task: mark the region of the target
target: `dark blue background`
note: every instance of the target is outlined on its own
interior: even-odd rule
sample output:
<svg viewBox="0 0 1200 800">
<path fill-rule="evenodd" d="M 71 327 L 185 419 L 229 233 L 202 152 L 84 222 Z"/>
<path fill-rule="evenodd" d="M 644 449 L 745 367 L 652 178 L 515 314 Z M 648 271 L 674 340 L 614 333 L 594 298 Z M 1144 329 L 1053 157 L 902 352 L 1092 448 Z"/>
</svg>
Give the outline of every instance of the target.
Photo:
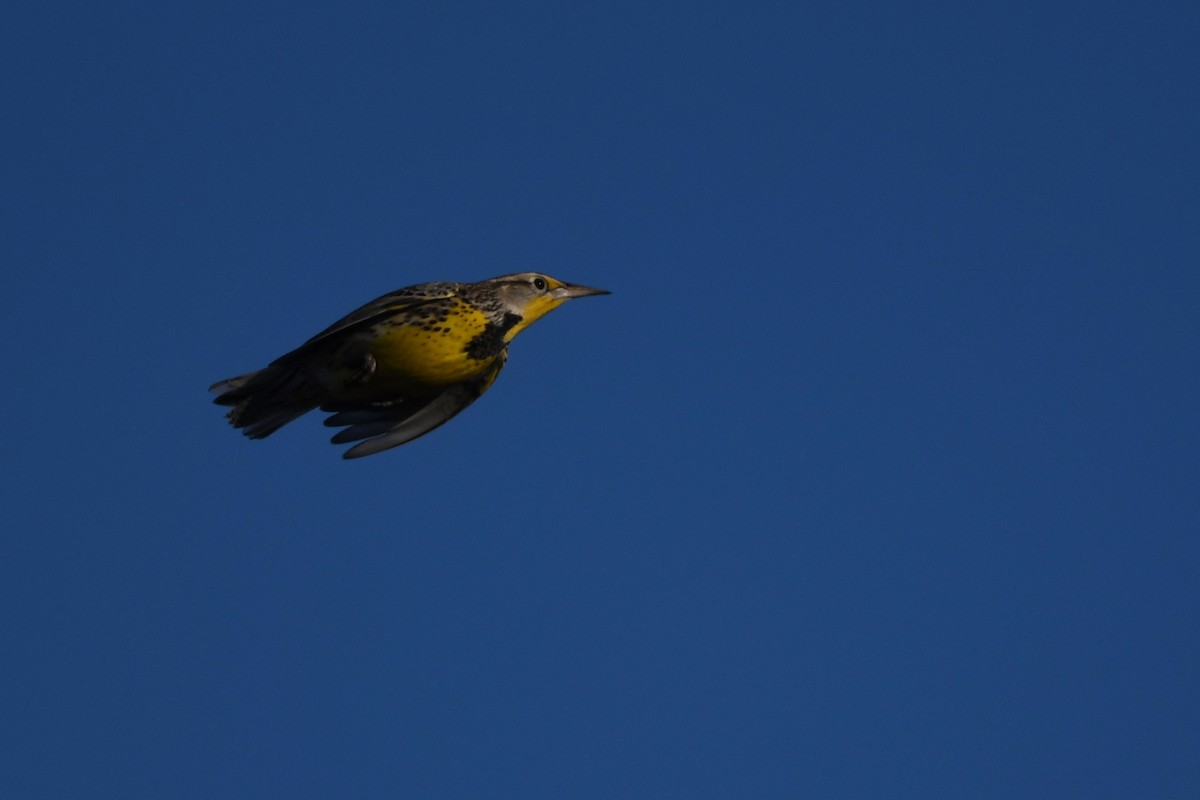
<svg viewBox="0 0 1200 800">
<path fill-rule="evenodd" d="M 4 795 L 14 797 L 1156 797 L 1195 797 L 1200 785 L 1199 491 L 1200 116 L 1195 3 L 517 3 L 117 3 L 38 4 L 9 14 L 0 55 L 4 96 L 2 209 L 7 445 L 0 581 Z M 262 365 L 375 295 L 422 280 L 475 280 L 529 268 L 614 292 L 567 306 L 522 335 L 499 382 L 479 404 L 424 440 L 367 460 L 344 463 L 314 416 L 263 442 L 244 441 L 209 403 L 208 383 Z"/>
</svg>

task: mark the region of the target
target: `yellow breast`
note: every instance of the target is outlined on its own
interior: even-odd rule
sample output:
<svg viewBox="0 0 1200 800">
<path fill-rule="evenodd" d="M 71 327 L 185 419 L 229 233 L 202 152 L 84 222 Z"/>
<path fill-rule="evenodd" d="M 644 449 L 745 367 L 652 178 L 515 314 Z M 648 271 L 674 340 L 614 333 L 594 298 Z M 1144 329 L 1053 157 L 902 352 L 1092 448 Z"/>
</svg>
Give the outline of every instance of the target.
<svg viewBox="0 0 1200 800">
<path fill-rule="evenodd" d="M 369 382 L 372 391 L 394 391 L 404 393 L 434 389 L 461 382 L 481 374 L 493 360 L 479 361 L 467 355 L 467 345 L 486 328 L 487 318 L 471 305 L 456 302 L 444 319 L 390 321 L 375 329 L 368 346 L 377 363 L 375 374 Z"/>
</svg>

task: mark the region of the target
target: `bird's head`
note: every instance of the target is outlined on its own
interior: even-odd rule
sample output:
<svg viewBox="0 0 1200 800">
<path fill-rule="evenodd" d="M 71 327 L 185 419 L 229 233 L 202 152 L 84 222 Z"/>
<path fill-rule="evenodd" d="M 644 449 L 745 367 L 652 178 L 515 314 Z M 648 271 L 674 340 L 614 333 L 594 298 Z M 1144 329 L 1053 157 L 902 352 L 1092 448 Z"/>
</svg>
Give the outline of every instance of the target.
<svg viewBox="0 0 1200 800">
<path fill-rule="evenodd" d="M 606 290 L 567 283 L 541 273 L 527 272 L 503 276 L 489 281 L 493 285 L 504 311 L 517 316 L 521 319 L 506 332 L 505 341 L 511 341 L 515 335 L 538 319 L 569 300 L 580 297 L 609 294 Z"/>
</svg>

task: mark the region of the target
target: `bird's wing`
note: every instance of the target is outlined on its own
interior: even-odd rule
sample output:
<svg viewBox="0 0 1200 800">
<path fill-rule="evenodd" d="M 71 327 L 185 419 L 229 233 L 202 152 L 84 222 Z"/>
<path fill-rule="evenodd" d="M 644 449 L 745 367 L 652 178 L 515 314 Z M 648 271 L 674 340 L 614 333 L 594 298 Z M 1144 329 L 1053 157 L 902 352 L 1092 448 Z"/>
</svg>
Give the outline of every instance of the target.
<svg viewBox="0 0 1200 800">
<path fill-rule="evenodd" d="M 405 398 L 383 405 L 379 404 L 340 411 L 326 419 L 325 424 L 332 427 L 348 426 L 330 439 L 335 444 L 360 442 L 342 454 L 347 459 L 370 455 L 406 443 L 435 429 L 465 409 L 486 391 L 494 381 L 505 363 L 507 355 L 503 350 L 491 367 L 482 375 L 472 380 L 451 386 L 439 393 L 425 398 Z"/>
<path fill-rule="evenodd" d="M 314 346 L 355 329 L 368 326 L 397 312 L 406 311 L 425 305 L 438 303 L 454 297 L 458 288 L 458 283 L 428 283 L 405 288 L 379 297 L 347 315 L 312 337 L 299 347 L 275 360 L 272 364 L 289 361 L 298 355 L 307 352 Z"/>
</svg>

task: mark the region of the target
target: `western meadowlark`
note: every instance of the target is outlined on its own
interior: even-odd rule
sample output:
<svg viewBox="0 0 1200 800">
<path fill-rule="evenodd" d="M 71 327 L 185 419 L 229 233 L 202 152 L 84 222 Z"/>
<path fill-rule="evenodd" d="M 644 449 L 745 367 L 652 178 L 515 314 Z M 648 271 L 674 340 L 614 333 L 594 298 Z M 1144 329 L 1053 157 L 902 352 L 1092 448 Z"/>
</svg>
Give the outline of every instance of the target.
<svg viewBox="0 0 1200 800">
<path fill-rule="evenodd" d="M 543 274 L 529 272 L 507 275 L 475 283 L 436 282 L 416 285 L 387 294 L 361 307 L 263 369 L 221 381 L 211 386 L 217 404 L 233 407 L 226 416 L 250 438 L 264 438 L 292 420 L 316 408 L 332 413 L 325 425 L 345 428 L 332 437 L 333 444 L 360 442 L 344 453 L 345 458 L 361 457 L 401 445 L 435 429 L 470 405 L 490 387 L 506 362 L 508 345 L 521 330 L 572 298 L 609 293 L 605 290 L 570 284 Z"/>
</svg>

